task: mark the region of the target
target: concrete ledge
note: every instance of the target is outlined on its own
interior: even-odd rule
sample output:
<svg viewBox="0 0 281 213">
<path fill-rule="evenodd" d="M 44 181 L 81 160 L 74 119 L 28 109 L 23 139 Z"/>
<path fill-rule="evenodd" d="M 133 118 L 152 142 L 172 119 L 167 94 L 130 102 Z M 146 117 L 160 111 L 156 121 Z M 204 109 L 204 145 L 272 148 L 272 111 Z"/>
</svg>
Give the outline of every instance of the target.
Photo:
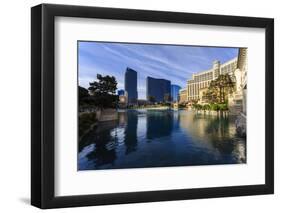
<svg viewBox="0 0 281 213">
<path fill-rule="evenodd" d="M 97 118 L 97 119 L 99 122 L 108 121 L 117 120 L 118 118 L 118 113 L 116 109 L 102 109 L 104 110 L 99 110 L 96 112 Z"/>
</svg>

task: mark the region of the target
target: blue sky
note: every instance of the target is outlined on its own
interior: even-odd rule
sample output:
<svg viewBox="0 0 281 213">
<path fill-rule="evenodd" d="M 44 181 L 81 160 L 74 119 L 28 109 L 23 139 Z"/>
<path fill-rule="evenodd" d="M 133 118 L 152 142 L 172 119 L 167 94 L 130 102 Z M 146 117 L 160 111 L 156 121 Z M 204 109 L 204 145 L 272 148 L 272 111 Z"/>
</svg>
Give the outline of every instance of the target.
<svg viewBox="0 0 281 213">
<path fill-rule="evenodd" d="M 88 42 L 80 41 L 78 44 L 78 52 L 79 62 L 78 66 L 79 78 L 79 85 L 88 88 L 89 86 L 89 82 L 96 80 L 96 75 L 98 74 L 115 76 L 118 83 L 118 89 L 124 89 L 124 76 L 126 68 L 130 67 L 138 72 L 138 95 L 139 99 L 146 99 L 146 77 L 148 76 L 170 80 L 172 84 L 176 84 L 182 87 L 186 87 L 186 81 L 191 78 L 192 74 L 210 69 L 214 60 L 218 60 L 223 63 L 238 56 L 238 48 L 226 48 L 210 47 L 188 46 L 166 45 L 131 44 L 125 43 L 95 42 Z"/>
</svg>

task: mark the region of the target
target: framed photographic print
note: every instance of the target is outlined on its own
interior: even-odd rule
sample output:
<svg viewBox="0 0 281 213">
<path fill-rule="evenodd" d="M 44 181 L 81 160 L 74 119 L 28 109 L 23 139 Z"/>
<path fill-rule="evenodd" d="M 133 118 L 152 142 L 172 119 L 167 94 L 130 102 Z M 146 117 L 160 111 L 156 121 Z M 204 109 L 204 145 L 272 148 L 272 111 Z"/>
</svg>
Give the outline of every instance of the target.
<svg viewBox="0 0 281 213">
<path fill-rule="evenodd" d="M 52 208 L 174 200 L 267 194 L 273 194 L 274 187 L 274 20 L 269 18 L 244 17 L 170 12 L 43 4 L 31 8 L 31 17 L 32 61 L 31 65 L 32 111 L 31 204 L 41 208 Z"/>
</svg>

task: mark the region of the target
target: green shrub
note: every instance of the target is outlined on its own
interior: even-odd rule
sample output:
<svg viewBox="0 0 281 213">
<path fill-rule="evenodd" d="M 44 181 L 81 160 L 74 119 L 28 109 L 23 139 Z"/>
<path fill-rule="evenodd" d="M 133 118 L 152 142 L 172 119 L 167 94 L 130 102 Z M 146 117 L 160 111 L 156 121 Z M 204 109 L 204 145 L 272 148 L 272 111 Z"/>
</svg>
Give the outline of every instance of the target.
<svg viewBox="0 0 281 213">
<path fill-rule="evenodd" d="M 210 106 L 210 110 L 217 111 L 227 111 L 228 110 L 228 106 L 227 103 L 217 104 L 218 103 L 214 103 L 209 105 Z"/>
<path fill-rule="evenodd" d="M 218 104 L 213 103 L 211 104 L 210 105 L 210 110 L 217 111 L 219 110 Z"/>
<path fill-rule="evenodd" d="M 206 110 L 204 111 L 209 110 L 211 109 L 211 108 L 209 104 L 205 104 L 207 105 L 203 105 L 203 110 Z"/>
<path fill-rule="evenodd" d="M 227 111 L 228 109 L 228 105 L 225 103 L 221 104 L 218 104 L 219 108 L 219 110 L 223 111 Z"/>
<path fill-rule="evenodd" d="M 228 104 L 226 103 L 216 104 L 218 103 L 213 103 L 209 104 L 202 105 L 198 104 L 193 104 L 193 109 L 197 110 L 201 110 L 208 111 L 206 110 L 219 111 L 227 111 L 228 109 Z"/>
</svg>

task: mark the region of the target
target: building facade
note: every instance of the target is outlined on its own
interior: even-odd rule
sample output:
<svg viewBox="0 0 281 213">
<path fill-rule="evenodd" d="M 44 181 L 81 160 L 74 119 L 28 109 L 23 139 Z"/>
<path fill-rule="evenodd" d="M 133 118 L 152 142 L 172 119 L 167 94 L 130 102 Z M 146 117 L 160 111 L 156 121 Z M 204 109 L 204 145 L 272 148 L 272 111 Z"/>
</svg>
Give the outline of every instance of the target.
<svg viewBox="0 0 281 213">
<path fill-rule="evenodd" d="M 134 70 L 130 68 L 127 68 L 125 74 L 125 91 L 127 94 L 127 98 L 128 104 L 136 104 L 137 102 L 138 97 L 137 88 L 137 72 Z"/>
<path fill-rule="evenodd" d="M 119 108 L 126 108 L 128 104 L 127 96 L 126 93 L 123 95 L 119 95 L 119 103 L 118 104 Z"/>
<path fill-rule="evenodd" d="M 229 103 L 229 109 L 232 114 L 238 114 L 242 112 L 246 117 L 246 109 L 247 95 L 246 97 L 247 91 L 247 68 L 248 70 L 247 63 L 247 48 L 240 48 L 238 54 L 237 66 L 235 70 L 234 74 L 236 81 L 236 85 L 235 92 L 228 97 Z"/>
<path fill-rule="evenodd" d="M 173 85 L 172 83 L 171 88 L 171 101 L 173 102 L 177 102 L 179 99 L 179 92 L 181 88 L 181 87 L 177 85 Z"/>
<path fill-rule="evenodd" d="M 192 75 L 192 79 L 187 81 L 186 92 L 184 89 L 180 90 L 180 103 L 188 102 L 193 101 L 197 101 L 201 104 L 207 103 L 207 100 L 204 100 L 204 93 L 207 91 L 211 81 L 216 79 L 219 75 L 226 74 L 230 75 L 232 79 L 235 84 L 235 88 L 233 93 L 228 95 L 228 102 L 229 112 L 232 114 L 238 114 L 243 113 L 244 116 L 246 116 L 247 92 L 247 69 L 248 71 L 247 62 L 247 48 L 239 48 L 238 56 L 222 64 L 218 61 L 214 61 L 211 69 L 201 72 Z"/>
<path fill-rule="evenodd" d="M 187 97 L 188 97 L 187 93 L 187 89 L 185 88 L 181 89 L 179 91 L 179 103 L 182 104 L 186 103 L 188 101 Z"/>
<path fill-rule="evenodd" d="M 118 104 L 119 108 L 126 108 L 128 104 L 128 95 L 126 91 L 122 89 L 121 89 L 117 91 L 119 101 Z"/>
<path fill-rule="evenodd" d="M 158 79 L 150 77 L 147 77 L 146 80 L 146 93 L 147 99 L 148 101 L 163 102 L 167 102 L 171 101 L 171 83 L 169 80 L 163 79 Z"/>
<path fill-rule="evenodd" d="M 200 91 L 204 90 L 204 89 L 208 88 L 212 80 L 214 80 L 221 74 L 227 74 L 234 75 L 237 65 L 237 57 L 235 57 L 235 58 L 222 64 L 218 61 L 217 60 L 213 62 L 213 65 L 211 69 L 197 73 L 192 75 L 192 79 L 188 80 L 186 90 L 187 88 L 187 101 L 196 100 L 200 101 L 202 99 Z"/>
</svg>

